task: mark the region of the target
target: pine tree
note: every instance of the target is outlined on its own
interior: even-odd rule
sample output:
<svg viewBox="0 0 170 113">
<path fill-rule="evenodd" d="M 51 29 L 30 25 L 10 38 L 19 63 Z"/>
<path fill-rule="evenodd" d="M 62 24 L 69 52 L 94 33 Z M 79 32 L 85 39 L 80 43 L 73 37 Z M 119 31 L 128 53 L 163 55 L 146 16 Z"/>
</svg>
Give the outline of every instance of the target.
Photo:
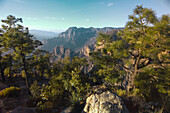
<svg viewBox="0 0 170 113">
<path fill-rule="evenodd" d="M 146 67 L 150 65 L 157 65 L 161 66 L 165 61 L 166 60 L 162 59 L 164 56 L 162 53 L 166 51 L 168 46 L 166 43 L 168 38 L 168 27 L 169 17 L 165 15 L 163 15 L 160 21 L 155 15 L 154 11 L 151 11 L 153 10 L 146 8 L 141 7 L 143 6 L 137 6 L 134 11 L 133 15 L 130 15 L 129 17 L 130 21 L 127 22 L 125 29 L 119 34 L 128 45 L 127 54 L 128 52 L 128 57 L 130 57 L 131 63 L 130 64 L 126 64 L 125 62 L 124 68 L 126 65 L 126 68 L 130 70 L 130 72 L 132 75 L 132 81 L 131 85 L 133 88 L 134 84 L 134 81 L 136 76 L 142 69 L 142 68 Z"/>
<path fill-rule="evenodd" d="M 1 77 L 4 83 L 6 81 L 5 78 L 4 71 L 6 67 L 7 63 L 5 59 L 4 61 L 4 58 L 2 56 L 2 51 L 0 54 L 0 65 L 1 69 L 0 67 L 1 75 Z"/>
<path fill-rule="evenodd" d="M 50 53 L 44 50 L 37 49 L 37 50 L 33 52 L 33 55 L 28 59 L 29 61 L 29 65 L 31 71 L 33 67 L 34 71 L 33 75 L 34 74 L 35 75 L 35 79 L 42 78 L 44 76 L 48 78 L 49 74 L 48 72 L 49 72 L 51 66 L 50 59 L 51 55 L 50 57 Z"/>
<path fill-rule="evenodd" d="M 126 54 L 123 50 L 123 47 L 126 47 L 126 44 L 120 39 L 118 38 L 121 38 L 117 36 L 117 31 L 118 30 L 114 31 L 110 34 L 106 33 L 100 33 L 98 38 L 97 36 L 96 50 L 95 51 L 90 53 L 91 58 L 91 62 L 92 60 L 94 64 L 93 73 L 91 76 L 93 76 L 94 82 L 97 82 L 94 84 L 103 84 L 109 87 L 115 86 L 115 84 L 119 82 L 121 79 L 120 75 L 123 74 L 123 71 L 119 65 L 121 64 L 117 64 L 121 58 L 121 57 L 124 53 L 125 56 Z M 116 47 L 120 47 L 118 46 L 122 45 L 122 48 L 119 48 L 119 50 L 116 50 Z M 112 45 L 115 44 L 114 46 Z M 122 51 L 120 51 L 121 49 Z"/>
<path fill-rule="evenodd" d="M 4 48 L 5 48 L 9 51 L 12 51 L 13 56 L 14 54 L 14 59 L 16 60 L 20 60 L 21 63 L 22 61 L 22 67 L 24 72 L 26 76 L 26 85 L 28 89 L 28 90 L 30 93 L 29 88 L 30 86 L 29 81 L 29 77 L 27 69 L 27 63 L 26 61 L 27 59 L 35 49 L 37 47 L 42 44 L 39 41 L 35 40 L 33 40 L 33 36 L 29 34 L 29 32 L 28 28 L 24 28 L 22 25 L 18 24 L 18 22 L 22 22 L 22 19 L 20 18 L 15 18 L 14 16 L 10 15 L 9 15 L 6 20 L 2 20 L 2 21 L 4 24 L 2 25 L 3 31 L 3 40 L 2 44 Z"/>
<path fill-rule="evenodd" d="M 164 69 L 164 65 L 167 64 L 167 54 L 162 54 L 164 53 L 168 53 L 169 47 L 169 16 L 167 15 L 163 15 L 160 19 L 156 17 L 155 12 L 150 9 L 146 8 L 145 7 L 144 9 L 142 5 L 141 6 L 137 6 L 134 10 L 132 15 L 129 16 L 129 20 L 126 25 L 124 30 L 123 30 L 117 34 L 119 34 L 116 41 L 109 35 L 105 34 L 100 34 L 100 35 L 97 40 L 98 46 L 98 50 L 91 55 L 95 57 L 96 61 L 107 68 L 107 66 L 112 66 L 113 69 L 117 71 L 119 75 L 127 75 L 131 78 L 130 82 L 130 87 L 126 89 L 135 88 L 134 80 L 135 82 L 135 78 L 145 67 L 152 66 L 158 66 Z"/>
<path fill-rule="evenodd" d="M 7 66 L 7 63 L 3 56 L 3 49 L 2 45 L 3 37 L 2 39 L 3 35 L 3 30 L 0 29 L 0 70 L 2 81 L 5 82 L 6 81 L 5 78 L 4 71 Z"/>
</svg>

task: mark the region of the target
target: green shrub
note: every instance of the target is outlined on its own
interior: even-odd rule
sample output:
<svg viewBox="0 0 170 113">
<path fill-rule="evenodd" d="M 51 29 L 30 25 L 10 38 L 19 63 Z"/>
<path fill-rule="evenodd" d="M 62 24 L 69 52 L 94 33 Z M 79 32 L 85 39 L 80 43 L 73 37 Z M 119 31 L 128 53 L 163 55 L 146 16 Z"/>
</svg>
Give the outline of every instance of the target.
<svg viewBox="0 0 170 113">
<path fill-rule="evenodd" d="M 12 86 L 8 88 L 6 88 L 0 91 L 0 98 L 11 97 L 19 96 L 18 95 L 20 91 L 20 88 Z"/>
<path fill-rule="evenodd" d="M 54 107 L 54 102 L 47 101 L 45 102 L 40 101 L 37 105 L 39 108 L 38 110 L 41 112 L 48 112 L 52 111 L 52 110 Z"/>
<path fill-rule="evenodd" d="M 34 81 L 30 88 L 31 93 L 33 98 L 33 100 L 39 100 L 41 98 L 40 95 L 40 86 L 37 85 L 37 81 Z"/>
<path fill-rule="evenodd" d="M 63 93 L 64 91 L 61 83 L 60 85 L 56 79 L 56 77 L 52 77 L 52 79 L 49 83 L 49 85 L 42 84 L 44 85 L 40 86 L 42 87 L 38 86 L 37 81 L 33 81 L 35 82 L 31 85 L 30 90 L 32 95 L 32 99 L 33 103 L 36 103 L 39 110 L 41 112 L 49 111 L 58 106 L 61 106 L 58 104 L 61 104 Z"/>
<path fill-rule="evenodd" d="M 115 92 L 120 96 L 126 96 L 127 94 L 126 90 L 122 90 L 120 89 Z"/>
<path fill-rule="evenodd" d="M 140 93 L 140 89 L 136 88 L 134 89 L 130 92 L 128 96 L 139 96 L 137 95 L 141 96 Z"/>
</svg>

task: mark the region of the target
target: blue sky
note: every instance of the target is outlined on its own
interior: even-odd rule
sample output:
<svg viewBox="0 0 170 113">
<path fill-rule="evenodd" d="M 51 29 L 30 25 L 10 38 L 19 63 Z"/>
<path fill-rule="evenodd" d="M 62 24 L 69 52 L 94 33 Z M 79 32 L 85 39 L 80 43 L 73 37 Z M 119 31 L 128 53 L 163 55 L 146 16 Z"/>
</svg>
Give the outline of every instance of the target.
<svg viewBox="0 0 170 113">
<path fill-rule="evenodd" d="M 151 8 L 155 11 L 156 11 L 157 16 L 159 17 L 163 14 L 170 14 L 170 0 L 0 0 L 0 19 L 4 19 L 9 15 L 13 15 L 19 18 L 19 17 L 23 18 L 23 25 L 29 27 L 29 29 L 37 29 L 44 30 L 53 31 L 57 32 L 65 30 L 70 27 L 76 26 L 77 27 L 100 27 L 98 28 L 105 27 L 124 27 L 126 23 L 128 20 L 128 15 L 132 14 L 133 10 L 136 6 L 137 5 L 141 5 L 142 3 L 144 7 Z"/>
</svg>

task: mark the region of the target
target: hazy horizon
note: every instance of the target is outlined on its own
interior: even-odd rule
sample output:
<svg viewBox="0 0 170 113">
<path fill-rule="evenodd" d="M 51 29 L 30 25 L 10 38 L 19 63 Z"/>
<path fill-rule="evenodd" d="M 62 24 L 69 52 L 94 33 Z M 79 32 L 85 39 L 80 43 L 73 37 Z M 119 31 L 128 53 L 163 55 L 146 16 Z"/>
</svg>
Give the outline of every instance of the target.
<svg viewBox="0 0 170 113">
<path fill-rule="evenodd" d="M 102 27 L 92 27 L 94 26 L 88 27 L 79 27 L 75 26 L 71 26 L 67 28 L 62 30 L 54 31 L 56 30 L 52 31 L 51 31 L 47 29 L 48 30 L 45 30 L 41 29 L 43 30 L 39 29 L 28 29 L 30 30 L 34 30 L 37 31 L 35 30 L 40 31 L 44 31 L 48 32 L 59 33 L 64 32 L 68 29 L 72 27 L 83 28 L 87 29 L 90 28 L 106 28 L 108 26 Z M 123 27 L 110 27 L 113 28 L 125 28 Z"/>
<path fill-rule="evenodd" d="M 5 19 L 8 15 L 12 15 L 18 18 L 22 18 L 24 23 L 22 24 L 30 29 L 49 31 L 56 32 L 62 32 L 69 28 L 70 27 L 82 27 L 87 28 L 92 27 L 96 28 L 111 27 L 124 27 L 126 23 L 128 20 L 128 15 L 132 14 L 133 10 L 134 8 L 135 10 L 136 5 L 143 5 L 143 7 L 151 8 L 155 11 L 157 16 L 159 17 L 164 14 L 169 14 L 170 10 L 170 1 L 168 0 L 128 0 L 130 1 L 124 0 L 0 0 L 0 19 Z"/>
</svg>

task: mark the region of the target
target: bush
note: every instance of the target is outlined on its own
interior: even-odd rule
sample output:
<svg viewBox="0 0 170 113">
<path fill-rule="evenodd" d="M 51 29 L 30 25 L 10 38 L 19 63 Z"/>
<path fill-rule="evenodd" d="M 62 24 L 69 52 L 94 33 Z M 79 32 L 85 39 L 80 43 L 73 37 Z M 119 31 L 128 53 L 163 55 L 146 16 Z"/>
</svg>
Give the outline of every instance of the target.
<svg viewBox="0 0 170 113">
<path fill-rule="evenodd" d="M 43 102 L 41 101 L 36 105 L 40 108 L 38 110 L 41 112 L 48 112 L 52 111 L 52 110 L 54 107 L 54 103 L 49 101 Z"/>
<path fill-rule="evenodd" d="M 33 99 L 33 100 L 37 101 L 35 100 L 40 100 L 41 96 L 40 98 L 40 86 L 37 85 L 37 81 L 33 81 L 35 82 L 31 85 L 30 89 Z"/>
<path fill-rule="evenodd" d="M 19 96 L 18 95 L 20 91 L 20 88 L 12 86 L 8 88 L 6 88 L 0 91 L 0 98 L 11 97 Z"/>
<path fill-rule="evenodd" d="M 118 89 L 120 90 L 116 90 L 116 92 L 119 96 L 123 96 L 123 97 L 127 95 L 127 94 L 126 90 L 124 90 Z"/>
<path fill-rule="evenodd" d="M 31 85 L 30 90 L 32 95 L 32 99 L 31 97 L 33 103 L 38 105 L 36 106 L 38 107 L 40 112 L 43 112 L 52 110 L 56 107 L 60 106 L 62 101 L 63 93 L 64 91 L 61 83 L 58 82 L 60 81 L 57 81 L 55 76 L 54 75 L 48 85 L 43 84 L 42 86 L 38 86 L 37 81 L 33 81 L 35 82 Z"/>
</svg>

